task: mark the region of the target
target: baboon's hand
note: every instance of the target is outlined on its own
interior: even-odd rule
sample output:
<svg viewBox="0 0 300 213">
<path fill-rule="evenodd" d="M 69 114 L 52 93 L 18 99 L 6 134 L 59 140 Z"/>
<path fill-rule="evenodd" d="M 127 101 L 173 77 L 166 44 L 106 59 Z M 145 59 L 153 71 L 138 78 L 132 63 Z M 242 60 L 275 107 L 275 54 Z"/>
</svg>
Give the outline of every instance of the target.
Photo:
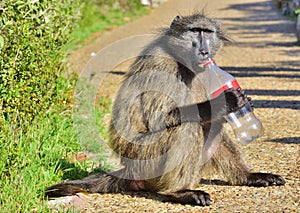
<svg viewBox="0 0 300 213">
<path fill-rule="evenodd" d="M 232 112 L 234 112 L 241 108 L 248 103 L 248 99 L 242 91 L 231 88 L 225 91 L 224 92 L 225 99 L 226 103 L 225 105 L 226 107 L 226 114 L 228 114 Z"/>
<path fill-rule="evenodd" d="M 246 95 L 247 101 L 249 102 L 252 109 L 253 111 L 254 109 L 254 104 L 251 97 L 250 97 Z"/>
<path fill-rule="evenodd" d="M 263 187 L 275 185 L 277 186 L 286 184 L 285 183 L 285 181 L 281 176 L 273 174 L 267 173 L 250 173 L 247 179 L 247 183 L 244 185 L 259 187 Z"/>
</svg>

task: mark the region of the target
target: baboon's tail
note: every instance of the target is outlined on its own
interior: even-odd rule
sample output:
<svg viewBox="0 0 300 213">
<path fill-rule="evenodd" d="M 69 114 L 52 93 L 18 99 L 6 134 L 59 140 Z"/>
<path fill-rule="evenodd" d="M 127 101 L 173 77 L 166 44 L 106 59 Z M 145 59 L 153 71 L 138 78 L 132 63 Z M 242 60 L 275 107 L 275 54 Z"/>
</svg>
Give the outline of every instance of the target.
<svg viewBox="0 0 300 213">
<path fill-rule="evenodd" d="M 79 192 L 88 193 L 115 193 L 127 191 L 129 184 L 129 180 L 123 179 L 118 177 L 111 174 L 96 174 L 83 179 L 77 180 L 73 180 L 62 183 L 56 184 L 46 189 L 45 195 L 48 197 L 58 197 L 74 195 Z"/>
</svg>

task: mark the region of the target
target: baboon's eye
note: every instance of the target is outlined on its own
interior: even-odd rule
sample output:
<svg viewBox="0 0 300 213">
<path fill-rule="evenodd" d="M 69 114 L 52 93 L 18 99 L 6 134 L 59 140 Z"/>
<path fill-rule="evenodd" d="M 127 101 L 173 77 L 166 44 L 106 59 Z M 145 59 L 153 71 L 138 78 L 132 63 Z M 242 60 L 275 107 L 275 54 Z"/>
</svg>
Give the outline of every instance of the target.
<svg viewBox="0 0 300 213">
<path fill-rule="evenodd" d="M 203 32 L 208 34 L 213 33 L 214 33 L 214 31 L 209 29 L 203 29 Z"/>
<path fill-rule="evenodd" d="M 194 33 L 198 33 L 200 29 L 201 28 L 191 28 L 190 31 Z"/>
<path fill-rule="evenodd" d="M 194 33 L 198 33 L 203 32 L 209 34 L 215 32 L 213 30 L 205 28 L 191 28 L 190 31 Z"/>
<path fill-rule="evenodd" d="M 197 34 L 201 32 L 201 29 L 199 28 L 192 28 L 188 30 L 192 32 L 192 33 Z"/>
</svg>

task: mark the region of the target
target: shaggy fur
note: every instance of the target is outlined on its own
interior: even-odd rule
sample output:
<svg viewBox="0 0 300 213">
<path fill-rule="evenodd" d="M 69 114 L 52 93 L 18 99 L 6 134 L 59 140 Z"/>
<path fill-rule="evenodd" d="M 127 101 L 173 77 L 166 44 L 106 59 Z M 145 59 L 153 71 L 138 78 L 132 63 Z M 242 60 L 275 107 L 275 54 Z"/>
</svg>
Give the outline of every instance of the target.
<svg viewBox="0 0 300 213">
<path fill-rule="evenodd" d="M 163 194 L 168 201 L 201 205 L 211 205 L 210 197 L 206 192 L 193 190 L 195 186 L 203 175 L 215 171 L 221 173 L 230 184 L 262 186 L 284 184 L 284 180 L 278 175 L 255 173 L 251 173 L 244 162 L 238 149 L 223 130 L 224 116 L 242 107 L 246 102 L 246 97 L 242 94 L 231 89 L 225 92 L 222 96 L 209 100 L 206 90 L 203 85 L 205 68 L 200 65 L 209 57 L 213 57 L 217 54 L 225 42 L 231 41 L 218 22 L 201 14 L 196 14 L 185 17 L 176 17 L 169 28 L 164 30 L 161 36 L 147 47 L 132 65 L 124 81 L 117 94 L 113 107 L 109 138 L 109 146 L 120 156 L 124 169 L 108 174 L 98 174 L 82 180 L 70 181 L 52 186 L 47 191 L 47 196 L 57 196 L 73 194 L 85 188 L 89 192 L 109 193 L 124 192 L 131 190 L 144 190 Z"/>
</svg>

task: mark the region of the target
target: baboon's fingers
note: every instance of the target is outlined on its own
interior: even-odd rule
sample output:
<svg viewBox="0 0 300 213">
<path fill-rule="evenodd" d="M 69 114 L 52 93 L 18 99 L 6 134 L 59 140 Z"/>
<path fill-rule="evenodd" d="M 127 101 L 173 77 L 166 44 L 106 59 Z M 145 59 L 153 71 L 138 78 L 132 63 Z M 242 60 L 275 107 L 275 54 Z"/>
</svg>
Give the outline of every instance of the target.
<svg viewBox="0 0 300 213">
<path fill-rule="evenodd" d="M 165 201 L 175 202 L 183 204 L 189 204 L 203 206 L 208 206 L 211 204 L 210 195 L 207 193 L 203 191 L 199 190 L 182 190 L 184 191 L 179 191 L 166 196 L 167 199 Z"/>
<path fill-rule="evenodd" d="M 280 176 L 275 174 L 265 173 L 250 173 L 250 175 L 248 176 L 246 185 L 250 186 L 261 187 L 265 187 L 274 185 L 278 186 L 283 185 L 285 184 L 285 180 Z"/>
</svg>

